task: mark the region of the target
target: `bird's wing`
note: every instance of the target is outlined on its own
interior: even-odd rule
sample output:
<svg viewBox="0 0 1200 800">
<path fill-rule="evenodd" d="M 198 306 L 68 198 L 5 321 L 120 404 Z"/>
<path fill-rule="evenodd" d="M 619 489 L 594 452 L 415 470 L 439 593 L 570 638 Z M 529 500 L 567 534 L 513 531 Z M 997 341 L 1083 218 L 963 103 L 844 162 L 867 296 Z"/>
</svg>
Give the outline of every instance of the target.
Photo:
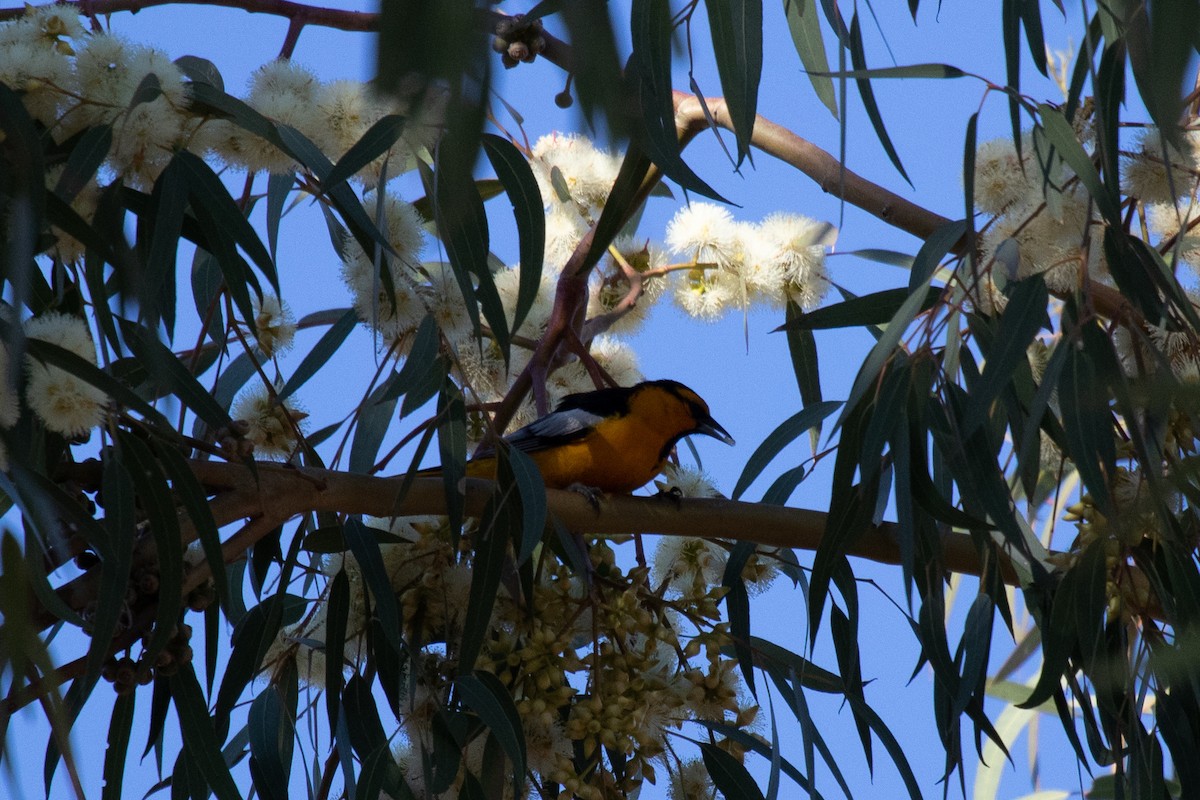
<svg viewBox="0 0 1200 800">
<path fill-rule="evenodd" d="M 568 408 L 555 411 L 521 428 L 504 438 L 510 445 L 524 452 L 536 452 L 580 438 L 585 435 L 598 423 L 603 420 L 604 416 L 579 408 Z M 494 449 L 488 448 L 475 454 L 476 458 L 494 455 Z"/>
</svg>

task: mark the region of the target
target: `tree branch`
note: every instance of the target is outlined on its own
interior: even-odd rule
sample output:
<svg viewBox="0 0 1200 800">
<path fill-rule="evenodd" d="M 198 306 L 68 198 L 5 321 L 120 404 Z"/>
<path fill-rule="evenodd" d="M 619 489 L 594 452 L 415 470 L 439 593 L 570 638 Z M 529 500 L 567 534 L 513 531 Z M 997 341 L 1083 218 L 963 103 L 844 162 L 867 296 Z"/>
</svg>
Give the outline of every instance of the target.
<svg viewBox="0 0 1200 800">
<path fill-rule="evenodd" d="M 396 501 L 405 476 L 380 477 L 259 462 L 256 476 L 243 464 L 192 460 L 191 469 L 204 486 L 221 491 L 210 505 L 218 528 L 246 519 L 249 523 L 222 544 L 226 563 L 236 561 L 260 538 L 288 520 L 304 513 L 325 512 L 389 517 L 446 513 L 446 502 L 441 477 L 414 479 L 405 499 Z M 580 493 L 547 489 L 547 512 L 569 530 L 592 536 L 651 533 L 673 536 L 734 539 L 774 547 L 815 550 L 824 536 L 827 513 L 721 499 L 685 499 L 606 495 L 596 509 Z M 884 564 L 901 564 L 900 529 L 895 523 L 886 523 L 863 530 L 847 553 Z M 970 535 L 945 532 L 941 538 L 945 568 L 953 572 L 979 576 L 983 566 Z M 68 605 L 78 610 L 94 599 L 100 574 L 95 568 L 57 590 Z M 494 482 L 480 479 L 465 480 L 465 514 L 480 517 L 494 487 Z M 182 591 L 187 594 L 211 576 L 207 562 L 186 573 Z M 196 539 L 195 529 L 186 515 L 180 514 L 184 545 Z M 153 558 L 153 540 L 149 536 L 139 543 L 136 558 Z M 86 470 L 98 470 L 98 464 L 74 464 L 77 479 L 86 480 Z M 1007 560 L 1001 568 L 1006 583 L 1015 584 L 1016 576 Z M 41 630 L 56 621 L 44 611 L 35 620 Z"/>
<path fill-rule="evenodd" d="M 756 119 L 751 139 L 752 145 L 794 167 L 812 179 L 822 190 L 872 214 L 890 225 L 924 239 L 951 220 L 903 198 L 847 169 L 831 154 L 787 129 L 759 115 Z M 682 141 L 687 141 L 711 126 L 698 97 L 684 92 L 674 91 L 676 123 Z M 704 102 L 716 126 L 732 132 L 734 128 L 724 98 L 705 98 Z"/>
</svg>

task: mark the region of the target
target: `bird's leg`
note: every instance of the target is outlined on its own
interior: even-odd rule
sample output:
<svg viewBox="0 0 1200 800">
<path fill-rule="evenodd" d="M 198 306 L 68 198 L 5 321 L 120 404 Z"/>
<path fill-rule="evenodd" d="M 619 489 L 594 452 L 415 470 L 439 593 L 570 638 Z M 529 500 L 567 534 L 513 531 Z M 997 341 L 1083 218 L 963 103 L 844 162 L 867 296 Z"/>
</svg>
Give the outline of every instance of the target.
<svg viewBox="0 0 1200 800">
<path fill-rule="evenodd" d="M 586 485 L 579 482 L 575 482 L 566 487 L 566 490 L 579 494 L 585 498 L 594 511 L 600 512 L 600 503 L 604 496 L 604 492 L 595 487 Z"/>
</svg>

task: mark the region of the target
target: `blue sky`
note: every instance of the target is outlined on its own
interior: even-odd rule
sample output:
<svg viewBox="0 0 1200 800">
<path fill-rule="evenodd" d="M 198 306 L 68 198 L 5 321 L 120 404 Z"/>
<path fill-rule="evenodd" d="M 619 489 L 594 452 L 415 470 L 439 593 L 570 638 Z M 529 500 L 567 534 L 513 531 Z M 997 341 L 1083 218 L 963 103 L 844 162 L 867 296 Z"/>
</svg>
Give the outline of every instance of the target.
<svg viewBox="0 0 1200 800">
<path fill-rule="evenodd" d="M 664 301 L 634 342 L 645 376 L 682 380 L 707 399 L 717 420 L 739 441 L 734 449 L 709 440 L 696 441 L 706 469 L 728 493 L 754 447 L 800 404 L 783 336 L 769 332 L 782 321 L 779 313 L 753 310 L 744 321 L 737 313 L 717 324 L 695 323 Z M 980 109 L 985 90 L 978 80 L 876 81 L 881 110 L 914 185 L 909 187 L 887 160 L 854 94 L 850 99 L 847 157 L 851 169 L 951 219 L 962 216 L 961 173 L 964 130 L 968 116 Z M 861 643 L 868 698 L 902 741 L 927 796 L 938 796 L 943 755 L 929 711 L 932 689 L 927 671 L 908 681 L 918 653 L 905 619 L 879 592 L 864 583 Z M 686 160 L 719 192 L 742 207 L 732 210 L 738 219 L 757 220 L 776 210 L 796 212 L 837 224 L 845 213 L 835 253 L 877 247 L 915 254 L 919 241 L 824 193 L 806 177 L 760 153 L 737 175 L 711 137 L 703 136 L 686 151 Z M 871 66 L 891 66 L 880 28 L 899 63 L 946 62 L 1004 83 L 999 4 L 926 2 L 915 27 L 904 3 L 877 3 L 878 28 L 864 4 L 860 8 Z M 173 57 L 192 53 L 215 61 L 236 94 L 252 70 L 276 55 L 287 26 L 281 19 L 210 7 L 165 7 L 112 17 L 113 30 L 165 50 Z M 780 3 L 766 3 L 766 54 L 759 112 L 834 153 L 838 146 L 839 126 L 812 92 L 790 39 Z M 350 303 L 318 215 L 302 209 L 284 221 L 279 261 L 285 295 L 297 315 Z M 579 130 L 578 111 L 557 109 L 551 100 L 565 79 L 560 70 L 545 62 L 501 74 L 495 90 L 522 113 L 531 139 L 550 130 Z M 869 781 L 848 711 L 814 696 L 813 716 L 861 796 L 900 796 L 902 785 L 879 747 L 873 784 Z M 369 77 L 373 67 L 372 37 L 308 28 L 302 35 L 294 56 L 324 79 Z M 798 592 L 781 582 L 753 605 L 754 633 L 800 652 L 805 609 Z M 863 331 L 817 334 L 825 398 L 843 398 L 872 339 Z M 18 777 L 0 776 L 12 796 L 40 797 L 45 732 L 29 709 L 16 718 L 8 742 L 17 757 Z M 110 699 L 101 685 L 74 733 L 87 787 L 99 786 L 103 731 L 107 730 Z M 858 293 L 907 284 L 906 272 L 848 255 L 832 255 L 828 261 L 833 280 Z M 1044 732 L 1044 787 L 1077 789 L 1076 769 L 1052 731 Z M 338 390 L 347 377 L 329 369 L 306 389 L 302 401 L 317 418 L 323 407 L 344 408 Z M 979 141 L 1008 134 L 1007 105 L 995 92 L 982 105 Z M 828 506 L 828 464 L 799 487 L 792 504 L 823 510 Z M 899 569 L 855 561 L 855 571 L 903 603 Z M 677 201 L 655 199 L 648 208 L 639 232 L 658 241 L 682 194 L 675 188 Z M 1059 50 L 1081 29 L 1077 10 L 1065 26 L 1046 3 L 1047 42 Z M 773 476 L 807 458 L 807 439 L 792 446 L 746 495 L 758 499 Z M 1004 780 L 999 797 L 1015 797 L 1030 791 L 1021 746 L 1013 751 L 1019 767 Z M 1061 100 L 1056 87 L 1037 76 L 1027 59 L 1023 70 L 1026 92 L 1038 99 Z M 149 769 L 131 764 L 125 780 L 129 796 L 140 796 L 154 779 Z M 720 94 L 715 72 L 700 50 L 696 76 L 707 95 Z M 362 354 L 362 370 L 373 369 L 371 338 L 360 329 L 345 346 Z M 493 231 L 493 247 L 509 261 L 515 260 L 515 240 L 503 225 Z M 784 755 L 802 764 L 798 730 L 793 726 L 783 734 Z M 293 367 L 320 334 L 301 333 L 290 359 Z M 816 662 L 834 668 L 833 652 L 827 641 L 817 644 Z M 828 797 L 838 790 L 823 768 L 817 783 Z M 54 796 L 65 796 L 69 785 L 60 773 Z M 662 788 L 647 787 L 642 797 L 663 797 Z M 505 3 L 504 11 L 520 11 L 530 4 Z M 559 34 L 563 27 L 551 18 L 546 27 Z M 677 72 L 677 87 L 686 87 L 686 73 Z M 132 748 L 140 750 L 142 736 L 135 732 Z M 626 4 L 613 4 L 618 19 Z M 495 222 L 506 217 L 489 209 Z"/>
</svg>

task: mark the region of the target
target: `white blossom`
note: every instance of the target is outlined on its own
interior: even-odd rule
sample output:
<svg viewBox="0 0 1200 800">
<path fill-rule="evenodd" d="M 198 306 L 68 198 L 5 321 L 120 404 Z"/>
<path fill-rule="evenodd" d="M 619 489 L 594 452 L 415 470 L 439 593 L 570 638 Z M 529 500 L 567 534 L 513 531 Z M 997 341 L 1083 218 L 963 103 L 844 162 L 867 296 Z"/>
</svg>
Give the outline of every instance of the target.
<svg viewBox="0 0 1200 800">
<path fill-rule="evenodd" d="M 26 388 L 26 399 L 30 407 L 43 421 L 48 429 L 72 438 L 83 437 L 103 421 L 106 401 L 104 393 L 77 376 L 58 367 L 47 365 L 29 356 L 26 361 L 29 378 Z M 29 320 L 25 326 L 26 337 L 59 346 L 96 365 L 96 356 L 93 343 L 85 322 L 78 317 L 58 312 L 51 312 Z"/>
</svg>

